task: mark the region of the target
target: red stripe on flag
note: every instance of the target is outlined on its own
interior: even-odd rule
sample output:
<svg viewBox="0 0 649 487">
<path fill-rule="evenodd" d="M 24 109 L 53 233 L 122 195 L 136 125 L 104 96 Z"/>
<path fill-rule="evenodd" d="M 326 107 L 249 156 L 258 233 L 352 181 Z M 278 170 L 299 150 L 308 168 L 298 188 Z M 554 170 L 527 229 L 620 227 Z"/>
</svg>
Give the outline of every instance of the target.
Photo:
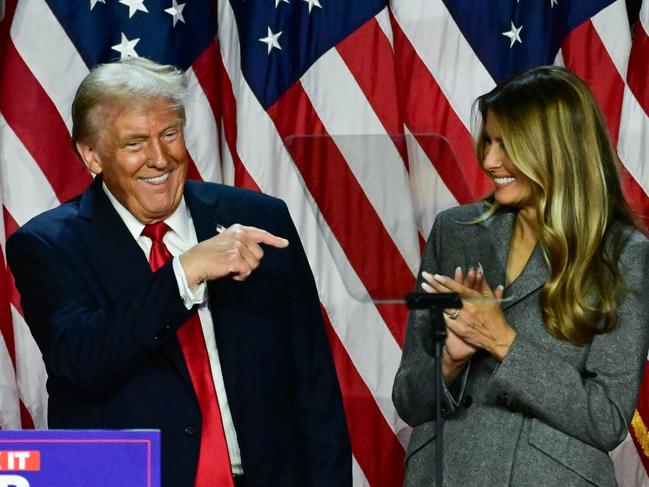
<svg viewBox="0 0 649 487">
<path fill-rule="evenodd" d="M 631 91 L 642 107 L 646 115 L 649 116 L 649 83 L 647 83 L 647 65 L 649 61 L 647 53 L 649 53 L 649 37 L 641 22 L 637 21 L 633 38 L 633 42 L 628 65 L 627 78 L 628 85 Z"/>
<path fill-rule="evenodd" d="M 2 256 L 4 253 L 4 242 L 0 242 L 0 332 L 5 342 L 10 357 L 15 370 L 16 362 L 13 322 L 10 307 L 11 303 L 22 313 L 19 304 L 19 297 L 13 277 Z M 5 231 L 5 234 L 7 238 L 19 227 L 6 208 L 2 205 L 2 213 Z"/>
<path fill-rule="evenodd" d="M 70 144 L 70 135 L 55 106 L 29 69 L 10 39 L 6 46 L 6 55 L 0 70 L 0 110 L 8 123 L 44 173 L 60 201 L 65 201 L 81 193 L 88 185 L 92 179 L 81 162 L 75 157 Z"/>
<path fill-rule="evenodd" d="M 570 32 L 563 43 L 562 48 L 565 65 L 585 81 L 593 92 L 601 108 L 608 125 L 613 145 L 616 146 L 618 139 L 624 91 L 624 82 L 620 75 L 607 50 L 591 21 L 588 20 Z"/>
<path fill-rule="evenodd" d="M 6 345 L 11 360 L 15 367 L 16 360 L 15 353 L 15 346 L 13 324 L 10 307 L 11 297 L 11 282 L 9 276 L 9 272 L 5 264 L 5 260 L 0 255 L 0 333 Z M 0 251 L 2 251 L 3 245 L 0 245 Z"/>
<path fill-rule="evenodd" d="M 372 18 L 340 43 L 336 48 L 386 131 L 392 138 L 404 161 L 408 160 L 407 146 L 403 142 L 403 121 L 400 115 L 396 87 L 394 57 L 391 45 L 376 19 Z"/>
<path fill-rule="evenodd" d="M 564 41 L 562 48 L 565 65 L 583 79 L 593 92 L 596 99 L 601 108 L 609 129 L 613 145 L 616 146 L 618 140 L 624 92 L 624 82 L 622 78 L 591 21 L 589 19 L 571 32 Z M 622 164 L 620 166 L 621 176 L 626 198 L 633 210 L 644 222 L 645 226 L 649 228 L 649 199 L 644 190 Z"/>
<path fill-rule="evenodd" d="M 16 309 L 20 314 L 24 316 L 20 303 L 20 297 L 15 284 L 14 278 L 10 270 L 11 269 L 6 269 L 6 273 L 8 281 L 9 301 Z M 19 226 L 7 209 L 3 206 L 3 217 L 6 239 L 17 230 Z M 0 306 L 3 301 L 4 296 L 0 300 Z"/>
<path fill-rule="evenodd" d="M 10 28 L 13 18 L 17 4 L 17 0 L 5 0 L 5 8 L 4 17 L 0 23 L 0 67 L 4 64 L 3 54 L 6 48 L 6 44 L 10 37 Z"/>
<path fill-rule="evenodd" d="M 394 433 L 385 420 L 369 390 L 354 366 L 346 350 L 333 328 L 323 307 L 322 312 L 343 396 L 345 413 L 349 429 L 353 454 L 367 479 L 372 487 L 391 487 L 402 485 L 404 477 L 404 469 L 403 465 L 404 451 Z"/>
<path fill-rule="evenodd" d="M 218 43 L 213 43 L 205 50 L 194 64 L 194 69 L 198 80 L 205 91 L 219 128 L 222 119 L 225 140 L 234 164 L 234 186 L 259 191 L 260 189 L 245 167 L 238 154 L 236 145 L 237 135 L 236 101 L 230 80 L 221 56 Z M 217 92 L 212 92 L 213 87 L 217 88 Z M 222 151 L 227 149 L 221 147 Z"/>
<path fill-rule="evenodd" d="M 21 423 L 22 429 L 35 429 L 34 421 L 31 415 L 22 400 L 21 398 L 19 401 L 21 419 Z"/>
<path fill-rule="evenodd" d="M 405 295 L 414 285 L 414 277 L 364 192 L 332 138 L 328 136 L 323 125 L 300 83 L 295 83 L 268 111 L 282 138 L 289 141 L 287 147 L 308 188 L 328 224 L 365 287 L 374 299 L 389 299 Z M 398 343 L 403 344 L 405 322 L 390 321 L 384 316 L 385 321 Z M 323 137 L 300 137 L 289 139 L 296 134 L 322 135 Z M 366 247 L 362 242 L 369 243 L 371 250 Z"/>
<path fill-rule="evenodd" d="M 10 303 L 13 302 L 17 309 L 22 313 L 18 303 L 19 299 L 13 278 L 1 254 L 3 252 L 0 245 L 0 334 L 6 345 L 14 370 L 17 370 L 15 350 L 15 338 L 13 326 L 13 321 L 10 308 Z M 29 412 L 20 398 L 16 398 L 19 404 L 21 419 L 21 427 L 24 429 L 34 429 L 34 422 Z M 5 234 L 7 237 L 19 227 L 15 221 L 3 205 L 2 209 Z"/>
<path fill-rule="evenodd" d="M 194 62 L 192 68 L 196 77 L 204 92 L 213 113 L 215 120 L 219 120 L 222 114 L 221 105 L 219 101 L 219 80 L 216 67 L 222 64 L 216 43 L 210 43 L 208 46 Z"/>
<path fill-rule="evenodd" d="M 427 134 L 440 135 L 447 139 L 449 143 L 438 137 L 418 137 L 424 151 L 435 167 L 442 180 L 460 204 L 470 203 L 483 196 L 491 186 L 489 181 L 482 171 L 474 153 L 472 139 L 470 133 L 457 115 L 435 79 L 417 54 L 414 48 L 394 17 L 391 15 L 396 63 L 396 71 L 400 76 L 397 88 L 405 123 L 413 134 Z"/>
<path fill-rule="evenodd" d="M 188 154 L 188 165 L 187 178 L 190 179 L 195 180 L 202 181 L 202 177 L 189 153 Z"/>
</svg>

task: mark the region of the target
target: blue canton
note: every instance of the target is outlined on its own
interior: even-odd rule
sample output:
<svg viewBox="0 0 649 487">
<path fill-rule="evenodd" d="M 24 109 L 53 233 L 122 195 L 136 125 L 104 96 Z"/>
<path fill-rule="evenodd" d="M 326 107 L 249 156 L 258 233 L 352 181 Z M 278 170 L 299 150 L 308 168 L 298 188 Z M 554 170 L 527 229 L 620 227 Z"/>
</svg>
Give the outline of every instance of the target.
<svg viewBox="0 0 649 487">
<path fill-rule="evenodd" d="M 518 0 L 443 0 L 449 11 L 477 56 L 497 83 L 511 75 L 539 65 L 553 64 L 562 42 L 570 31 L 600 11 L 614 2 L 614 0 Z M 519 31 L 520 43 L 502 34 L 512 29 L 512 22 L 515 28 L 523 28 Z"/>
<path fill-rule="evenodd" d="M 182 12 L 185 22 L 179 21 L 173 26 L 173 16 L 164 11 L 172 6 L 172 0 L 144 0 L 143 4 L 149 13 L 138 10 L 129 19 L 129 7 L 114 0 L 105 0 L 105 3 L 98 2 L 91 8 L 90 0 L 45 0 L 63 27 L 88 67 L 120 58 L 120 53 L 112 47 L 120 43 L 123 33 L 128 40 L 140 39 L 134 47 L 139 57 L 146 57 L 162 64 L 171 64 L 186 70 L 214 39 L 216 35 L 217 14 L 215 1 L 180 1 L 186 6 Z"/>
<path fill-rule="evenodd" d="M 386 7 L 386 0 L 292 0 L 288 2 L 281 0 L 230 0 L 236 19 L 241 47 L 241 61 L 243 73 L 258 100 L 264 108 L 269 108 L 299 79 L 320 56 L 340 42 Z M 270 46 L 261 40 L 269 36 L 269 30 L 275 35 L 280 48 Z"/>
</svg>

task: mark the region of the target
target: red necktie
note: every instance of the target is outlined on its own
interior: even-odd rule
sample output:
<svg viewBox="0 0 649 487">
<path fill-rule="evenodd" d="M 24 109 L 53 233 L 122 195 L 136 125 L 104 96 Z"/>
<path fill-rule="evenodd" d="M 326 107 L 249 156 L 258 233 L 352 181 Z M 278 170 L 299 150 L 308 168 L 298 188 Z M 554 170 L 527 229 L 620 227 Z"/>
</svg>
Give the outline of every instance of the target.
<svg viewBox="0 0 649 487">
<path fill-rule="evenodd" d="M 199 403 L 202 419 L 200 451 L 195 483 L 195 487 L 234 487 L 231 466 L 219 406 L 212 376 L 204 337 L 198 314 L 194 313 L 183 326 L 178 329 L 177 334 L 180 344 Z M 155 271 L 172 259 L 172 255 L 162 241 L 163 237 L 169 228 L 163 221 L 155 224 L 145 226 L 142 234 L 152 240 L 152 246 L 149 258 L 150 268 Z"/>
</svg>

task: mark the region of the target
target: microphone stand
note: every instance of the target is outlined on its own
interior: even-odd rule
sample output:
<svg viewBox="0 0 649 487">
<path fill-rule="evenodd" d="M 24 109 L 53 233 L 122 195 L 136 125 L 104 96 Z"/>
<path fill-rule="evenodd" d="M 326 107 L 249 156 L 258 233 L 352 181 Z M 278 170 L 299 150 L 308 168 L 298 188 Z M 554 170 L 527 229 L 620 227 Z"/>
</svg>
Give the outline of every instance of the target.
<svg viewBox="0 0 649 487">
<path fill-rule="evenodd" d="M 406 303 L 409 310 L 427 309 L 433 325 L 434 362 L 436 371 L 434 381 L 435 402 L 434 406 L 435 414 L 435 469 L 436 487 L 442 487 L 443 477 L 443 430 L 441 405 L 443 392 L 442 387 L 442 350 L 447 334 L 443 314 L 443 310 L 447 308 L 462 308 L 462 302 L 457 293 L 411 293 L 406 296 Z"/>
</svg>

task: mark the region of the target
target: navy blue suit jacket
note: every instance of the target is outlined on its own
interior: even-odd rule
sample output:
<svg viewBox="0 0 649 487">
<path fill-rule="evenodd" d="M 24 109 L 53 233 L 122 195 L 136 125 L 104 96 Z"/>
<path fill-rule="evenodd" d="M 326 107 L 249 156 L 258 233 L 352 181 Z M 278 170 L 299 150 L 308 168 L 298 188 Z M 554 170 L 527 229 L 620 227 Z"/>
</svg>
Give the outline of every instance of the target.
<svg viewBox="0 0 649 487">
<path fill-rule="evenodd" d="M 152 274 L 147 259 L 104 194 L 99 176 L 83 195 L 28 222 L 7 241 L 7 256 L 19 290 L 27 323 L 43 355 L 48 374 L 50 428 L 153 428 L 162 430 L 163 485 L 167 487 L 192 487 L 199 453 L 201 414 L 175 332 L 196 309 L 187 310 L 181 301 L 170 262 Z M 351 486 L 351 454 L 340 392 L 322 320 L 316 288 L 298 236 L 284 203 L 268 196 L 220 185 L 187 181 L 184 196 L 193 219 L 199 242 L 214 235 L 216 223 L 226 226 L 236 223 L 260 227 L 291 241 L 287 249 L 266 248 L 260 267 L 243 283 L 225 279 L 208 282 L 209 300 L 227 395 L 241 451 L 243 465 L 249 486 Z"/>
</svg>

